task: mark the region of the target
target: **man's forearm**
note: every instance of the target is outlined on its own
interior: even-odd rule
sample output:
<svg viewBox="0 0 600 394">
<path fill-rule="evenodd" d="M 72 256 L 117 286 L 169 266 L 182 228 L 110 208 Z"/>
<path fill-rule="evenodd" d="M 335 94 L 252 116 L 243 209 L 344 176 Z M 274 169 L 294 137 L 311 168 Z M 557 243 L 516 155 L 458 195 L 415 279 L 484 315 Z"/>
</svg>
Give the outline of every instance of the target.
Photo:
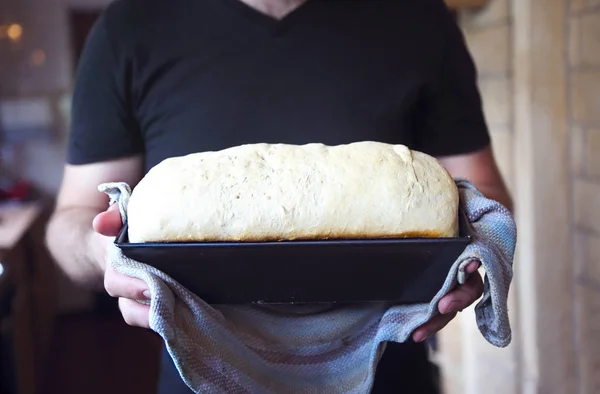
<svg viewBox="0 0 600 394">
<path fill-rule="evenodd" d="M 79 284 L 97 289 L 102 289 L 104 268 L 106 255 L 105 247 L 107 238 L 94 232 L 92 228 L 92 221 L 99 212 L 93 209 L 85 208 L 72 208 L 57 211 L 53 215 L 47 227 L 46 240 L 47 245 L 52 255 L 64 272 L 74 281 Z"/>
</svg>

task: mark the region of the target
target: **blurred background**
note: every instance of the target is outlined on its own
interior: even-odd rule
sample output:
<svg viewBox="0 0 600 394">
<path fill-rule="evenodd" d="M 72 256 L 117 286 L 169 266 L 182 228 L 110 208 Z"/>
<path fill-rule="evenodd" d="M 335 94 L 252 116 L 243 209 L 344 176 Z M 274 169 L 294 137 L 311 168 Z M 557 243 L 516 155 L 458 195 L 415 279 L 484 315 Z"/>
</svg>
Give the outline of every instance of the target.
<svg viewBox="0 0 600 394">
<path fill-rule="evenodd" d="M 472 310 L 464 311 L 439 337 L 431 357 L 439 367 L 444 394 L 538 393 L 543 394 L 600 394 L 600 0 L 447 0 L 463 30 L 479 71 L 479 84 L 497 158 L 515 200 L 519 236 L 515 278 L 510 301 L 514 340 L 507 349 L 496 349 L 483 341 L 475 324 Z M 57 271 L 43 246 L 42 234 L 61 179 L 74 70 L 88 31 L 109 0 L 0 0 L 0 394 L 153 393 L 158 370 L 159 338 L 151 332 L 126 326 L 111 299 L 78 289 Z"/>
</svg>

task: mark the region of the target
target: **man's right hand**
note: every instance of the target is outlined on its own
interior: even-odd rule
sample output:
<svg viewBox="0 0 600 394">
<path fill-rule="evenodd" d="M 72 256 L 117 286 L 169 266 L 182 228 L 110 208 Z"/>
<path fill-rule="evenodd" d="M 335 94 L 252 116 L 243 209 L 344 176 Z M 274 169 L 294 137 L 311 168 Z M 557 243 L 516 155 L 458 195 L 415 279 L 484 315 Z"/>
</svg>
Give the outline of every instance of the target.
<svg viewBox="0 0 600 394">
<path fill-rule="evenodd" d="M 109 265 L 107 265 L 104 276 L 104 286 L 109 295 L 118 299 L 119 308 L 126 323 L 133 326 L 149 328 L 149 306 L 139 303 L 138 300 L 150 300 L 151 296 L 149 289 L 145 282 L 139 279 L 126 276 L 117 272 Z M 106 237 L 108 242 L 112 242 L 120 230 L 122 226 L 121 218 L 117 204 L 113 204 L 105 211 L 97 215 L 93 221 L 93 227 L 96 232 Z"/>
</svg>

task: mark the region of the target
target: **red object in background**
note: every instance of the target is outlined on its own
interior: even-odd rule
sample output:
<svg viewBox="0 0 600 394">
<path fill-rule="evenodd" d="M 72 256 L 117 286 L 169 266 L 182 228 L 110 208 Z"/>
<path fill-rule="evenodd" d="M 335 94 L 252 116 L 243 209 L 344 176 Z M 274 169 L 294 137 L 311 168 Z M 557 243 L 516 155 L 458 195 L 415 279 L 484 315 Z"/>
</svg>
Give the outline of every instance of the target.
<svg viewBox="0 0 600 394">
<path fill-rule="evenodd" d="M 8 189 L 0 189 L 0 200 L 16 200 L 21 201 L 26 200 L 29 196 L 31 188 L 30 183 L 24 180 L 14 182 Z"/>
</svg>

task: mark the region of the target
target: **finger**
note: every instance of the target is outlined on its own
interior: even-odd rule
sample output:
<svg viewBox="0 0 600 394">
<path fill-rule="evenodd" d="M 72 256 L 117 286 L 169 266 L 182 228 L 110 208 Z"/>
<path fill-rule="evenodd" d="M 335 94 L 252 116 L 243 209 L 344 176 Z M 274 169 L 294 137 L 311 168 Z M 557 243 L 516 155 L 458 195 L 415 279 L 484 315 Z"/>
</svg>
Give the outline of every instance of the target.
<svg viewBox="0 0 600 394">
<path fill-rule="evenodd" d="M 107 210 L 99 214 L 94 218 L 93 223 L 93 227 L 95 231 L 103 235 L 108 236 L 117 236 L 122 226 L 122 221 L 119 209 L 118 204 L 114 203 Z"/>
<path fill-rule="evenodd" d="M 138 327 L 149 328 L 149 315 L 150 307 L 129 299 L 124 298 L 120 298 L 118 302 L 121 313 L 125 322 L 129 325 Z"/>
<path fill-rule="evenodd" d="M 412 337 L 415 342 L 421 342 L 425 340 L 432 335 L 444 328 L 456 315 L 456 313 L 445 315 L 438 315 L 432 318 L 432 319 L 415 330 Z"/>
<path fill-rule="evenodd" d="M 448 314 L 460 311 L 466 308 L 478 299 L 480 298 L 483 293 L 483 282 L 479 274 L 475 273 L 468 278 L 465 284 L 459 286 L 442 298 L 438 304 L 439 311 L 443 314 Z"/>
<path fill-rule="evenodd" d="M 139 279 L 123 275 L 115 271 L 110 267 L 105 271 L 104 285 L 108 294 L 113 297 L 121 297 L 133 300 L 150 300 L 151 296 L 150 292 L 146 283 Z"/>
</svg>

